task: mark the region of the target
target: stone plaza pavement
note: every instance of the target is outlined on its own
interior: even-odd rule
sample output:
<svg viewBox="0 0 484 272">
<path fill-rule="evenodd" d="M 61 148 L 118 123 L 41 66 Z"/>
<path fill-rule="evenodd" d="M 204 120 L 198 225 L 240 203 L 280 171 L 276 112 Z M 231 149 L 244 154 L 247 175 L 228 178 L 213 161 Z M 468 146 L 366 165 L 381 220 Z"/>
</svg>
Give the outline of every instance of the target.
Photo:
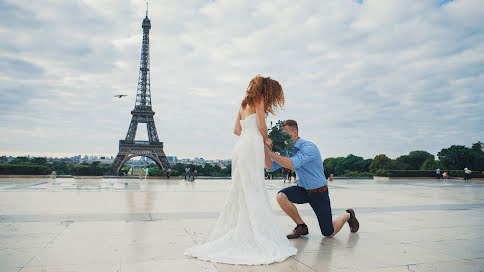
<svg viewBox="0 0 484 272">
<path fill-rule="evenodd" d="M 280 263 L 258 266 L 215 264 L 183 256 L 185 249 L 202 242 L 207 238 L 220 210 L 231 182 L 227 180 L 197 180 L 193 183 L 179 180 L 97 179 L 7 179 L 0 179 L 0 271 L 231 271 L 460 271 L 484 271 L 484 183 L 475 182 L 426 180 L 405 180 L 386 182 L 367 180 L 336 180 L 328 185 L 334 214 L 341 214 L 347 208 L 354 208 L 361 225 L 358 233 L 351 233 L 346 225 L 335 238 L 324 238 L 321 234 L 314 214 L 309 205 L 298 205 L 301 215 L 308 225 L 310 234 L 306 237 L 289 241 L 299 250 L 298 254 Z M 290 232 L 294 225 L 278 206 L 275 200 L 276 192 L 288 185 L 279 180 L 265 181 L 271 203 L 279 224 L 285 232 Z"/>
</svg>

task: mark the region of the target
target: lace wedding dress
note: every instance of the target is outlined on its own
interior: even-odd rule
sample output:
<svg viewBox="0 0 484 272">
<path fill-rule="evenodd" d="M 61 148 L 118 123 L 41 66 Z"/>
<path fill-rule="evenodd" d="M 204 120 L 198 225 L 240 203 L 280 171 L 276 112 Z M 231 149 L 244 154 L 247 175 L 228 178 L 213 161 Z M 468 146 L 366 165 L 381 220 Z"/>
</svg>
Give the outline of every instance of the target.
<svg viewBox="0 0 484 272">
<path fill-rule="evenodd" d="M 232 156 L 232 185 L 225 203 L 214 228 L 207 242 L 189 249 L 185 253 L 185 255 L 196 257 L 202 260 L 233 264 L 259 265 L 280 262 L 297 253 L 297 249 L 291 246 L 288 240 L 280 228 L 272 211 L 265 186 L 264 171 L 264 153 L 263 138 L 258 128 L 256 114 L 251 114 L 245 120 L 241 120 L 242 131 L 239 140 L 234 149 Z"/>
</svg>

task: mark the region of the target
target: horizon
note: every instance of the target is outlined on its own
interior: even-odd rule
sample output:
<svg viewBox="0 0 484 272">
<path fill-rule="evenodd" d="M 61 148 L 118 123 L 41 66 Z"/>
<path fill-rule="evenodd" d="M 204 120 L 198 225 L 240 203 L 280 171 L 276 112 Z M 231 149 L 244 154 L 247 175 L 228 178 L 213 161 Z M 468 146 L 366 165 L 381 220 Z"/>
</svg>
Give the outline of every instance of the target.
<svg viewBox="0 0 484 272">
<path fill-rule="evenodd" d="M 63 153 L 59 153 L 59 155 L 53 155 L 51 152 L 50 155 L 44 155 L 41 153 L 17 153 L 17 155 L 9 154 L 5 154 L 0 152 L 0 156 L 25 157 L 29 156 L 34 157 L 60 158 L 68 158 L 81 155 L 81 157 L 88 156 L 111 156 L 116 157 L 116 154 L 111 154 L 97 153 L 93 154 L 73 153 L 69 154 Z M 193 156 L 194 157 L 182 157 L 175 155 L 166 154 L 167 157 L 177 157 L 178 160 L 200 158 L 206 160 L 229 160 L 232 158 L 209 158 Z M 374 159 L 374 157 L 371 158 L 358 155 L 359 154 L 350 153 L 345 155 L 329 157 L 322 157 L 323 160 L 327 158 L 347 157 L 348 155 L 352 155 L 365 158 L 363 159 Z M 391 159 L 395 159 L 401 156 L 406 155 L 413 151 L 424 151 L 428 152 L 429 151 L 419 149 L 415 150 L 412 150 L 405 154 L 401 154 L 394 157 L 389 156 L 388 154 L 382 153 Z M 434 155 L 436 160 L 438 160 L 437 154 L 428 153 Z M 137 159 L 141 157 L 135 157 L 131 159 Z M 470 148 L 472 146 L 465 146 Z M 376 156 L 381 154 L 377 154 Z M 449 147 L 444 147 L 447 148 Z"/>
</svg>

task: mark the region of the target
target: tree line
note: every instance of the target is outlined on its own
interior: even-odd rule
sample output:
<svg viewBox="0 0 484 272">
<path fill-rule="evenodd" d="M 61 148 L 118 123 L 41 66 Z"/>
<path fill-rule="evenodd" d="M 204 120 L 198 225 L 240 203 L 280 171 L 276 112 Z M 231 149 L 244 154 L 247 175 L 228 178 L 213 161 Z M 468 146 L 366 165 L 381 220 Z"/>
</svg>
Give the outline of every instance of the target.
<svg viewBox="0 0 484 272">
<path fill-rule="evenodd" d="M 46 175 L 54 171 L 59 175 L 92 176 L 102 176 L 115 175 L 109 164 L 104 164 L 98 161 L 90 163 L 85 162 L 78 164 L 71 162 L 59 161 L 47 162 L 46 157 L 27 158 L 29 157 L 15 157 L 12 161 L 5 165 L 0 165 L 0 174 L 14 174 L 37 175 Z M 172 164 L 170 170 L 171 176 L 184 176 L 186 167 L 190 167 L 192 171 L 197 170 L 197 175 L 200 176 L 225 177 L 230 176 L 231 170 L 231 164 L 224 168 L 218 165 L 207 164 L 201 165 L 179 163 L 177 164 Z M 149 165 L 149 170 L 148 175 L 153 176 L 166 176 L 166 171 L 159 168 L 156 164 L 153 163 Z M 121 170 L 121 175 L 126 175 L 131 167 L 129 164 L 125 164 Z"/>
<path fill-rule="evenodd" d="M 437 155 L 438 159 L 432 154 L 428 152 L 419 150 L 412 151 L 407 155 L 400 156 L 395 159 L 391 159 L 384 154 L 380 154 L 371 159 L 367 159 L 351 154 L 345 157 L 327 158 L 323 161 L 325 171 L 325 175 L 329 176 L 331 174 L 338 176 L 372 176 L 379 170 L 434 170 L 438 168 L 442 169 L 462 171 L 466 167 L 476 172 L 482 172 L 484 169 L 484 144 L 480 142 L 472 144 L 471 148 L 461 145 L 453 145 L 448 148 L 443 148 Z"/>
</svg>

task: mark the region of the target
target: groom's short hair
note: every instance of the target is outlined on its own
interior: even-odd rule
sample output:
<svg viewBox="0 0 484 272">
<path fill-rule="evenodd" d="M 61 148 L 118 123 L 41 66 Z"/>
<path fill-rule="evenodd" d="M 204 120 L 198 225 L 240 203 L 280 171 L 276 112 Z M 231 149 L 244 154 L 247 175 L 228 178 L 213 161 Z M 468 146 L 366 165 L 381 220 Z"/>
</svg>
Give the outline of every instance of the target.
<svg viewBox="0 0 484 272">
<path fill-rule="evenodd" d="M 294 130 L 294 129 L 298 131 L 298 125 L 296 121 L 294 120 L 285 120 L 284 122 L 284 126 L 287 126 Z"/>
</svg>

